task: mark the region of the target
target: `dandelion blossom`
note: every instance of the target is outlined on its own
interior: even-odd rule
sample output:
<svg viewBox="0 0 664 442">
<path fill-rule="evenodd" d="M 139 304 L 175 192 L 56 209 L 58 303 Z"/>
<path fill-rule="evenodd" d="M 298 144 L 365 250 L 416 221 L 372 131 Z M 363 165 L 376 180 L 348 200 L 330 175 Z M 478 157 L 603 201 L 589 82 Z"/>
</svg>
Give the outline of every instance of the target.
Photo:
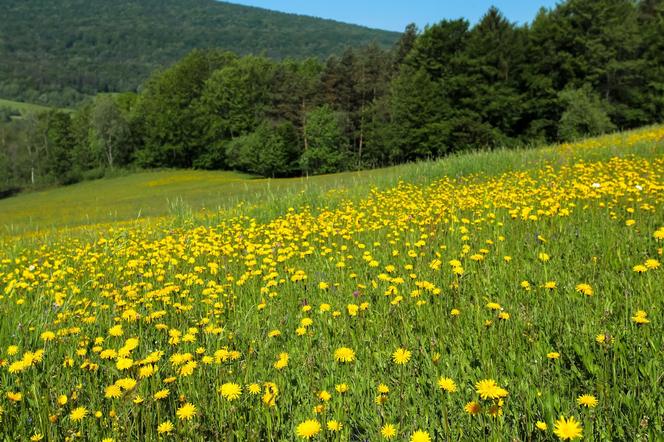
<svg viewBox="0 0 664 442">
<path fill-rule="evenodd" d="M 334 355 L 336 362 L 349 363 L 355 361 L 355 352 L 351 348 L 345 347 L 340 347 L 335 350 Z"/>
<path fill-rule="evenodd" d="M 193 418 L 197 413 L 197 409 L 196 409 L 195 405 L 194 405 L 190 403 L 186 403 L 176 411 L 176 416 L 181 420 L 189 420 Z"/>
<path fill-rule="evenodd" d="M 168 434 L 172 432 L 174 428 L 174 426 L 171 421 L 168 420 L 158 425 L 157 430 L 158 434 Z"/>
<path fill-rule="evenodd" d="M 431 437 L 430 439 L 429 433 L 426 432 L 421 430 L 419 430 L 414 433 L 413 434 L 410 439 L 410 442 L 431 442 Z"/>
<path fill-rule="evenodd" d="M 85 407 L 78 407 L 71 411 L 70 415 L 70 419 L 75 422 L 80 421 L 87 415 L 88 411 Z"/>
<path fill-rule="evenodd" d="M 385 439 L 391 439 L 395 437 L 397 433 L 396 427 L 392 424 L 385 424 L 381 429 L 381 436 Z"/>
<path fill-rule="evenodd" d="M 451 378 L 442 377 L 438 379 L 437 384 L 440 389 L 449 393 L 453 393 L 457 391 L 457 387 L 455 383 Z"/>
<path fill-rule="evenodd" d="M 554 434 L 562 440 L 571 440 L 583 437 L 582 436 L 582 428 L 579 422 L 575 420 L 573 416 L 567 419 L 561 416 L 554 424 Z"/>
<path fill-rule="evenodd" d="M 321 426 L 319 422 L 315 419 L 311 419 L 303 422 L 298 425 L 296 431 L 297 436 L 306 439 L 310 439 L 320 432 Z"/>
<path fill-rule="evenodd" d="M 392 358 L 395 364 L 400 365 L 404 365 L 410 361 L 411 357 L 411 353 L 410 351 L 403 348 L 399 348 L 392 354 Z"/>
<path fill-rule="evenodd" d="M 592 395 L 585 394 L 578 397 L 577 400 L 578 405 L 583 406 L 585 406 L 589 408 L 593 408 L 598 405 L 598 400 Z"/>
</svg>

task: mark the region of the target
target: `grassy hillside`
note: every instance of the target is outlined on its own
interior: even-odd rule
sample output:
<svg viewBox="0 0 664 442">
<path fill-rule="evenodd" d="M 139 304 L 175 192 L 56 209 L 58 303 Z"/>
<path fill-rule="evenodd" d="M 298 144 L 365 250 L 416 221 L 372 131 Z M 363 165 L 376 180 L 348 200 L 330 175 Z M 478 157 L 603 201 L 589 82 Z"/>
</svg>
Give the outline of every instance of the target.
<svg viewBox="0 0 664 442">
<path fill-rule="evenodd" d="M 138 210 L 168 213 L 164 199 L 181 198 L 171 216 L 47 231 L 40 235 L 0 236 L 0 372 L 1 440 L 111 440 L 115 442 L 174 440 L 309 441 L 394 440 L 416 442 L 444 441 L 656 440 L 664 433 L 662 376 L 664 215 L 664 126 L 527 151 L 485 152 L 357 174 L 321 176 L 314 179 L 262 181 L 230 173 L 162 172 L 136 175 L 21 196 L 0 202 L 1 217 L 21 221 L 21 209 L 54 222 L 85 222 L 90 210 L 116 210 L 107 220 L 135 217 Z M 232 211 L 209 213 L 185 208 L 227 202 Z"/>
<path fill-rule="evenodd" d="M 290 179 L 260 179 L 235 172 L 182 170 L 144 172 L 33 192 L 28 192 L 0 201 L 0 233 L 19 233 L 60 227 L 133 220 L 143 218 L 202 213 L 214 214 L 220 211 L 245 212 L 264 219 L 299 205 L 327 206 L 350 198 L 356 200 L 367 196 L 372 188 L 388 189 L 403 180 L 418 184 L 426 184 L 442 176 L 459 177 L 481 174 L 494 175 L 510 171 L 532 169 L 547 164 L 559 166 L 581 158 L 592 161 L 604 160 L 614 155 L 623 156 L 635 153 L 650 156 L 661 151 L 662 145 L 653 141 L 664 139 L 664 128 L 659 126 L 586 140 L 579 145 L 604 147 L 570 150 L 569 145 L 543 147 L 535 149 L 484 151 L 465 153 L 434 162 L 422 162 L 381 169 Z M 618 145 L 629 145 L 629 149 L 611 148 Z"/>
<path fill-rule="evenodd" d="M 134 90 L 155 69 L 170 65 L 194 48 L 221 48 L 244 54 L 265 54 L 271 57 L 326 57 L 334 53 L 341 53 L 345 47 L 362 45 L 374 41 L 383 46 L 392 45 L 398 37 L 397 33 L 377 30 L 315 18 L 281 13 L 211 0 L 122 0 L 109 2 L 104 0 L 37 0 L 31 1 L 7 0 L 0 3 L 0 60 L 0 96 L 34 102 L 68 105 L 80 99 L 83 94 L 94 94 L 98 92 Z"/>
<path fill-rule="evenodd" d="M 40 105 L 32 103 L 27 103 L 18 101 L 14 101 L 0 98 L 0 108 L 6 108 L 17 111 L 21 113 L 32 112 L 37 112 L 48 111 L 52 107 Z"/>
</svg>

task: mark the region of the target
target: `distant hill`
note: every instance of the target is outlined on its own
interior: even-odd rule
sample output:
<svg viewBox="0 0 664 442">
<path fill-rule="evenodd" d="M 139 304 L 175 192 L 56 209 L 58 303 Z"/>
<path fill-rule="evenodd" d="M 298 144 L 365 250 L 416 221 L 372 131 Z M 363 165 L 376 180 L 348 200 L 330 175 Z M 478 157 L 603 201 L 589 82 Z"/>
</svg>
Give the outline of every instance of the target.
<svg viewBox="0 0 664 442">
<path fill-rule="evenodd" d="M 371 29 L 327 20 L 208 0 L 1 0 L 0 5 L 0 97 L 36 103 L 69 106 L 87 95 L 101 92 L 134 90 L 157 68 L 171 64 L 194 48 L 223 48 L 242 54 L 253 53 L 278 58 L 324 57 L 341 52 L 348 46 L 357 46 L 373 42 L 385 47 L 393 44 L 399 37 L 398 33 Z"/>
</svg>

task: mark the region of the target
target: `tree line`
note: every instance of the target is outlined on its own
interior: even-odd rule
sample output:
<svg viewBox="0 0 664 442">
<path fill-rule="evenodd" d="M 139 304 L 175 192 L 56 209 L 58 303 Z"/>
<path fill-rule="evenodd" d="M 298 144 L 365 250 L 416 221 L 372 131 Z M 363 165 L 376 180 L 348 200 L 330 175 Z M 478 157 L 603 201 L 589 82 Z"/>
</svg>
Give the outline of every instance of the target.
<svg viewBox="0 0 664 442">
<path fill-rule="evenodd" d="M 72 113 L 56 111 L 14 118 L 0 128 L 0 185 L 6 189 L 77 181 L 125 168 L 177 168 L 232 169 L 268 177 L 279 177 L 326 173 L 384 166 L 436 157 L 467 149 L 525 145 L 558 141 L 661 122 L 664 116 L 664 3 L 660 0 L 568 0 L 550 10 L 542 9 L 531 24 L 517 26 L 492 7 L 474 27 L 465 20 L 444 20 L 421 31 L 410 24 L 392 49 L 386 50 L 376 45 L 352 48 L 323 62 L 313 59 L 276 61 L 260 56 L 241 56 L 221 50 L 194 50 L 170 68 L 155 73 L 137 92 L 99 95 Z"/>
</svg>

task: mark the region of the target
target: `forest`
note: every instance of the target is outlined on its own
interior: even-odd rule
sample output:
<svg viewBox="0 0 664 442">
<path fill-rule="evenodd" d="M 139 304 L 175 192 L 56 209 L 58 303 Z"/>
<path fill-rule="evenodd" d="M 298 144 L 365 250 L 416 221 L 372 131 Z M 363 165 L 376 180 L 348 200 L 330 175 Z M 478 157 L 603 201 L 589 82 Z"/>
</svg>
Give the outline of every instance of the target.
<svg viewBox="0 0 664 442">
<path fill-rule="evenodd" d="M 439 157 L 463 150 L 523 146 L 562 141 L 661 122 L 664 118 L 664 3 L 660 0 L 569 0 L 539 12 L 532 23 L 517 26 L 493 7 L 474 26 L 464 19 L 440 21 L 421 30 L 410 24 L 393 47 L 387 49 L 376 43 L 347 49 L 322 61 L 317 58 L 272 58 L 262 55 L 242 55 L 219 49 L 195 49 L 167 69 L 156 70 L 136 92 L 99 93 L 70 112 L 57 110 L 13 116 L 5 109 L 0 114 L 0 190 L 5 196 L 19 189 L 70 183 L 134 169 L 171 168 L 232 169 L 266 177 L 299 176 L 378 167 Z"/>
<path fill-rule="evenodd" d="M 0 97 L 41 104 L 71 107 L 88 97 L 101 92 L 135 91 L 157 68 L 171 65 L 195 48 L 222 48 L 241 54 L 262 54 L 273 59 L 314 57 L 323 59 L 350 46 L 359 46 L 374 41 L 382 47 L 389 47 L 399 38 L 399 33 L 373 29 L 317 18 L 284 13 L 213 0 L 29 0 L 2 0 L 0 7 Z"/>
</svg>

